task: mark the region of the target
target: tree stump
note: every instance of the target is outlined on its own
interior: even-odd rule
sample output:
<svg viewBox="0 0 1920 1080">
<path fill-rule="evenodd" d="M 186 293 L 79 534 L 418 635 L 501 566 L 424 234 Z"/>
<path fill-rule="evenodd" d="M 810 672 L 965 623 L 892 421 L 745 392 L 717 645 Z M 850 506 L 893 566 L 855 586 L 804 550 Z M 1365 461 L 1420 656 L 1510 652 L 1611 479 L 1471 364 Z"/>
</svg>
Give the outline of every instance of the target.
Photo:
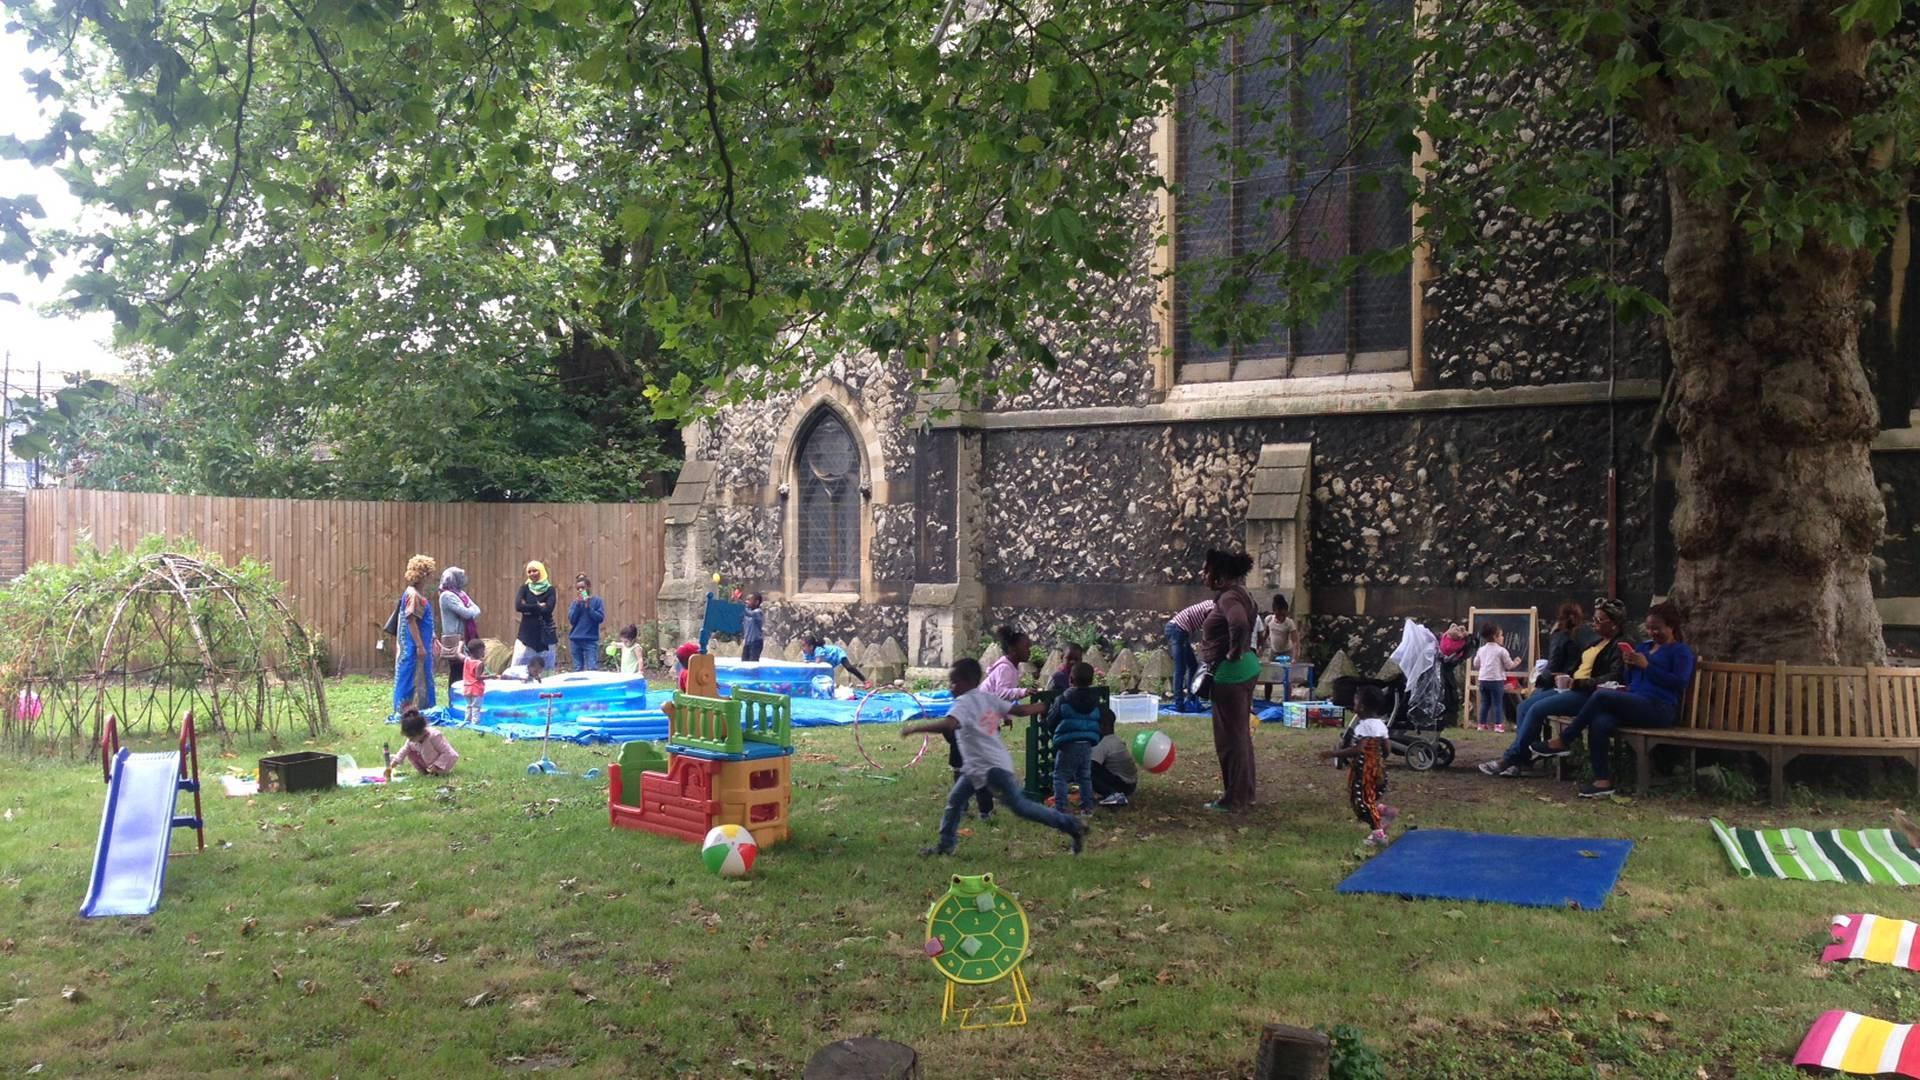
<svg viewBox="0 0 1920 1080">
<path fill-rule="evenodd" d="M 1269 1024 L 1263 1029 L 1254 1073 L 1255 1080 L 1327 1080 L 1330 1068 L 1330 1043 L 1327 1036 L 1317 1031 L 1284 1024 Z"/>
<path fill-rule="evenodd" d="M 803 1080 L 920 1080 L 921 1075 L 916 1052 L 909 1046 L 887 1040 L 865 1037 L 857 1037 L 828 1044 L 814 1053 L 805 1066 Z M 1325 1057 L 1323 1050 L 1323 1075 Z"/>
</svg>

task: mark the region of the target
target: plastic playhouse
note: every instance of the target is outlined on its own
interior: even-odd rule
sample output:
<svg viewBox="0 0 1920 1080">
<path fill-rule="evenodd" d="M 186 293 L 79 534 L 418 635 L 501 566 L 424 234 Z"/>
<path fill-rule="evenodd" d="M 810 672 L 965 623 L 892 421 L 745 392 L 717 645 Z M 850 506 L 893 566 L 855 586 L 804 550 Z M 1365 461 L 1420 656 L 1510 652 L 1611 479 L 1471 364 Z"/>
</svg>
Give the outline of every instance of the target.
<svg viewBox="0 0 1920 1080">
<path fill-rule="evenodd" d="M 728 823 L 746 828 L 763 850 L 790 837 L 792 727 L 789 697 L 735 688 L 729 698 L 676 693 L 669 711 L 669 737 L 664 748 L 648 743 L 627 743 L 618 762 L 610 767 L 609 810 L 611 825 L 701 843 L 713 827 Z"/>
</svg>

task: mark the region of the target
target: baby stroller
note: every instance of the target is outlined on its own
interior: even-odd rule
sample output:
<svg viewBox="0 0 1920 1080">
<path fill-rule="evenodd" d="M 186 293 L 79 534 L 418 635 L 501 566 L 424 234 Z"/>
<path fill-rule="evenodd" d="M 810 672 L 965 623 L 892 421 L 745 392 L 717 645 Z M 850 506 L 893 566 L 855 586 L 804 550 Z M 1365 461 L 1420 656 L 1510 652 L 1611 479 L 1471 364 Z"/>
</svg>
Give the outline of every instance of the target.
<svg viewBox="0 0 1920 1080">
<path fill-rule="evenodd" d="M 1355 691 L 1366 685 L 1385 690 L 1390 704 L 1386 718 L 1392 752 L 1404 757 L 1408 766 L 1418 772 L 1451 765 L 1456 753 L 1453 743 L 1439 734 L 1448 726 L 1449 715 L 1445 707 L 1434 634 L 1410 619 L 1404 625 L 1402 643 L 1392 656 L 1402 673 L 1386 680 L 1346 676 L 1335 679 L 1331 700 L 1343 709 L 1352 710 Z M 1352 719 L 1342 736 L 1342 747 L 1351 744 Z"/>
</svg>

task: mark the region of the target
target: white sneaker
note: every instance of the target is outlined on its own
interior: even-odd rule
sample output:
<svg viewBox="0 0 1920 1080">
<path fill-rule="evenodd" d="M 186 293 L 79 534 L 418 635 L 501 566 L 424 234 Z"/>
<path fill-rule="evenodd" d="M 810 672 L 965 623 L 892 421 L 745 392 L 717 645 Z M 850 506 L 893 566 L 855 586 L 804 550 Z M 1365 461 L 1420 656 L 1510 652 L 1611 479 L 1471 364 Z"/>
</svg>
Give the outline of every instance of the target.
<svg viewBox="0 0 1920 1080">
<path fill-rule="evenodd" d="M 1099 800 L 1098 806 L 1121 807 L 1128 806 L 1129 802 L 1127 796 L 1122 793 L 1116 792 Z"/>
<path fill-rule="evenodd" d="M 1493 759 L 1480 763 L 1477 767 L 1480 773 L 1490 776 L 1494 776 L 1499 774 L 1504 767 L 1501 759 Z"/>
</svg>

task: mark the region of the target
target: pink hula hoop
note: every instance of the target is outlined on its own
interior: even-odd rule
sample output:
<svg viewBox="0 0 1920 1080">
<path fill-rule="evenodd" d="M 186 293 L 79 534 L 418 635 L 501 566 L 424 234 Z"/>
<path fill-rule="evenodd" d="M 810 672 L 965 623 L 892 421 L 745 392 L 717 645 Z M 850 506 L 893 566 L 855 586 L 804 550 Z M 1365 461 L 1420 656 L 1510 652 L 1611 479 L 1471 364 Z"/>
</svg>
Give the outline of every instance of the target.
<svg viewBox="0 0 1920 1080">
<path fill-rule="evenodd" d="M 899 694 L 911 698 L 917 706 L 924 708 L 925 703 L 913 692 L 903 689 L 885 689 L 869 693 L 862 698 L 855 711 L 852 726 L 856 748 L 867 762 L 874 770 L 885 772 L 884 767 L 871 756 L 866 750 L 860 736 L 860 718 L 866 704 L 871 700 L 884 694 Z M 922 743 L 918 751 L 902 769 L 910 769 L 920 761 L 931 745 L 931 734 L 923 734 Z"/>
</svg>

